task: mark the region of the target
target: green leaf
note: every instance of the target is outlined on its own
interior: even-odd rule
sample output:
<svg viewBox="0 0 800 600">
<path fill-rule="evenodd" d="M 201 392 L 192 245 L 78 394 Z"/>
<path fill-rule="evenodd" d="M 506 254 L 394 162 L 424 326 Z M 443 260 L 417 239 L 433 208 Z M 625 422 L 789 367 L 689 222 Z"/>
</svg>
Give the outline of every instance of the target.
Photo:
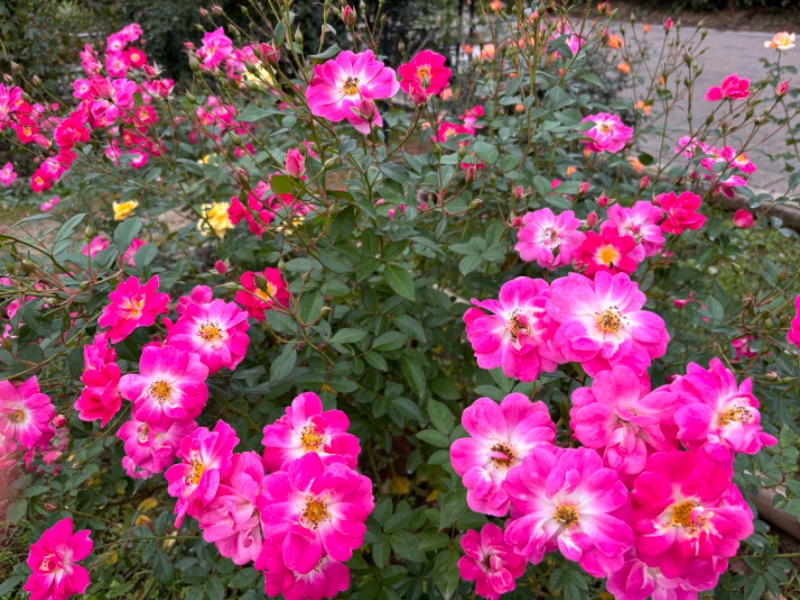
<svg viewBox="0 0 800 600">
<path fill-rule="evenodd" d="M 395 163 L 385 163 L 379 165 L 379 169 L 383 175 L 389 179 L 402 184 L 410 184 L 411 182 L 407 169 L 400 165 Z"/>
<path fill-rule="evenodd" d="M 53 244 L 53 254 L 58 253 L 59 250 L 63 251 L 66 247 L 66 244 L 73 234 L 76 228 L 85 217 L 85 213 L 80 213 L 70 218 L 60 227 Z"/>
<path fill-rule="evenodd" d="M 149 265 L 155 258 L 158 252 L 157 246 L 151 243 L 143 246 L 137 250 L 134 256 L 134 261 L 136 268 L 141 269 L 145 266 Z"/>
<path fill-rule="evenodd" d="M 275 194 L 291 194 L 291 178 L 286 175 L 273 175 L 269 181 L 270 187 Z"/>
<path fill-rule="evenodd" d="M 174 578 L 174 568 L 171 560 L 167 554 L 161 550 L 158 550 L 155 556 L 153 573 L 155 578 L 159 583 L 166 584 L 170 583 Z"/>
<path fill-rule="evenodd" d="M 392 549 L 398 557 L 416 562 L 423 562 L 425 559 L 425 553 L 419 550 L 420 540 L 414 535 L 407 531 L 399 531 L 389 536 Z"/>
<path fill-rule="evenodd" d="M 437 555 L 434 567 L 434 580 L 437 587 L 445 600 L 450 600 L 455 594 L 460 578 L 457 563 L 459 559 L 459 553 L 452 549 L 445 552 L 441 552 Z"/>
<path fill-rule="evenodd" d="M 140 218 L 136 217 L 132 217 L 125 220 L 116 227 L 114 234 L 114 242 L 121 253 L 125 252 L 130 246 L 133 240 L 142 229 L 142 222 Z"/>
<path fill-rule="evenodd" d="M 270 366 L 270 382 L 274 383 L 283 379 L 289 376 L 293 370 L 295 366 L 297 358 L 296 346 L 292 345 L 286 345 L 281 354 Z"/>
<path fill-rule="evenodd" d="M 447 493 L 441 501 L 440 518 L 439 528 L 443 529 L 453 524 L 467 509 L 466 495 L 465 490 L 459 489 L 453 489 Z"/>
<path fill-rule="evenodd" d="M 332 58 L 340 52 L 340 48 L 336 43 L 323 52 L 319 54 L 309 56 L 309 58 L 313 63 L 318 64 L 322 63 Z"/>
<path fill-rule="evenodd" d="M 434 426 L 445 435 L 448 435 L 452 430 L 455 424 L 455 418 L 449 408 L 444 404 L 435 400 L 431 399 L 428 402 L 428 413 Z"/>
<path fill-rule="evenodd" d="M 6 516 L 7 520 L 13 525 L 17 525 L 25 516 L 27 511 L 28 501 L 24 499 L 20 499 L 10 503 L 8 506 Z"/>
<path fill-rule="evenodd" d="M 210 600 L 223 600 L 225 596 L 225 588 L 219 576 L 215 575 L 206 582 L 204 587 L 206 595 L 208 596 Z"/>
<path fill-rule="evenodd" d="M 396 350 L 404 346 L 408 339 L 406 335 L 396 331 L 390 331 L 382 334 L 375 339 L 371 348 L 376 351 L 391 351 Z"/>
<path fill-rule="evenodd" d="M 333 244 L 346 238 L 351 234 L 355 227 L 355 210 L 352 206 L 348 206 L 336 215 L 331 225 L 330 233 Z"/>
<path fill-rule="evenodd" d="M 411 301 L 415 301 L 415 289 L 413 279 L 407 270 L 395 265 L 387 265 L 384 272 L 385 278 L 391 289 L 401 296 Z"/>
<path fill-rule="evenodd" d="M 496 146 L 482 141 L 479 141 L 474 144 L 473 148 L 479 158 L 480 158 L 487 164 L 493 164 L 499 159 L 499 153 Z"/>
<path fill-rule="evenodd" d="M 20 575 L 14 575 L 0 584 L 0 597 L 4 597 L 17 587 L 19 584 L 23 582 L 25 578 Z"/>
<path fill-rule="evenodd" d="M 329 343 L 354 343 L 359 341 L 367 335 L 365 331 L 353 328 L 344 328 L 339 330 L 330 338 Z"/>
<path fill-rule="evenodd" d="M 748 580 L 744 590 L 744 594 L 745 600 L 760 600 L 764 594 L 766 586 L 763 576 L 761 574 L 757 574 L 749 579 Z"/>
<path fill-rule="evenodd" d="M 448 437 L 441 432 L 434 429 L 425 429 L 416 434 L 416 437 L 432 445 L 439 447 L 450 447 L 450 441 Z"/>
<path fill-rule="evenodd" d="M 247 122 L 254 122 L 275 114 L 275 111 L 262 108 L 252 104 L 250 104 L 241 111 L 237 116 L 237 120 Z"/>
</svg>

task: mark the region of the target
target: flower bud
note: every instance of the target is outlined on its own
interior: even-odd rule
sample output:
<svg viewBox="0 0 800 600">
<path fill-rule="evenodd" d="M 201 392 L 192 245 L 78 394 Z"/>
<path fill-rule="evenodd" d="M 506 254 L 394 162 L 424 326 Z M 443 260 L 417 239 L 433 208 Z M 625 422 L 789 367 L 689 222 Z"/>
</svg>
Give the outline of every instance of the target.
<svg viewBox="0 0 800 600">
<path fill-rule="evenodd" d="M 597 205 L 602 208 L 603 208 L 609 205 L 610 201 L 610 200 L 607 196 L 603 195 L 599 197 L 598 197 L 596 201 Z"/>
<path fill-rule="evenodd" d="M 598 221 L 598 215 L 593 211 L 587 215 L 586 222 L 586 224 L 588 228 L 593 228 L 597 225 Z"/>
<path fill-rule="evenodd" d="M 776 88 L 776 94 L 779 98 L 784 96 L 788 93 L 789 85 L 789 81 L 781 81 Z"/>
<path fill-rule="evenodd" d="M 780 378 L 777 372 L 773 371 L 771 371 L 765 375 L 765 378 L 769 381 L 776 381 Z"/>
<path fill-rule="evenodd" d="M 525 195 L 523 186 L 519 185 L 514 188 L 513 193 L 515 199 L 517 200 L 521 200 L 524 196 Z"/>
<path fill-rule="evenodd" d="M 311 273 L 310 271 L 302 274 L 301 279 L 303 283 L 308 283 L 311 279 Z"/>
<path fill-rule="evenodd" d="M 29 260 L 25 259 L 21 263 L 21 271 L 25 274 L 33 274 L 36 270 L 36 264 Z"/>
<path fill-rule="evenodd" d="M 58 428 L 62 427 L 64 426 L 66 422 L 66 418 L 62 414 L 58 414 L 53 417 L 52 422 L 53 427 Z"/>
<path fill-rule="evenodd" d="M 428 100 L 428 95 L 426 91 L 427 86 L 423 85 L 414 86 L 411 90 L 411 94 L 412 100 L 416 105 L 424 105 Z"/>
<path fill-rule="evenodd" d="M 578 190 L 579 194 L 585 194 L 588 192 L 589 188 L 589 182 L 583 182 L 579 184 Z"/>
<path fill-rule="evenodd" d="M 289 176 L 298 179 L 304 174 L 305 170 L 304 162 L 305 158 L 298 149 L 290 149 L 287 153 L 285 161 L 285 170 Z"/>
<path fill-rule="evenodd" d="M 225 275 L 226 274 L 228 270 L 228 266 L 223 261 L 219 260 L 215 262 L 214 267 L 217 272 L 221 275 Z"/>
<path fill-rule="evenodd" d="M 208 12 L 204 7 L 200 7 L 199 12 L 200 16 L 206 18 L 204 17 L 208 17 L 209 13 Z"/>
<path fill-rule="evenodd" d="M 224 11 L 223 11 L 222 7 L 217 4 L 213 4 L 211 9 L 216 15 L 220 16 L 222 15 Z"/>
<path fill-rule="evenodd" d="M 477 210 L 481 208 L 483 204 L 483 200 L 481 199 L 474 199 L 470 204 L 468 208 L 469 211 L 472 211 Z"/>
<path fill-rule="evenodd" d="M 643 176 L 640 181 L 639 186 L 641 190 L 642 190 L 646 189 L 649 185 L 650 184 L 650 180 L 648 176 Z"/>
<path fill-rule="evenodd" d="M 463 159 L 467 155 L 468 151 L 466 146 L 460 146 L 457 152 L 459 158 Z"/>
<path fill-rule="evenodd" d="M 673 22 L 671 18 L 667 18 L 664 23 L 664 29 L 667 33 L 668 32 L 672 29 L 673 25 Z"/>
<path fill-rule="evenodd" d="M 297 45 L 302 46 L 303 44 L 304 39 L 301 31 L 299 25 L 294 36 L 294 40 Z"/>
<path fill-rule="evenodd" d="M 248 171 L 240 167 L 236 167 L 233 173 L 235 181 L 245 189 L 249 189 L 250 185 L 250 177 Z"/>
<path fill-rule="evenodd" d="M 14 73 L 18 73 L 20 70 L 20 65 L 14 61 L 10 61 L 9 63 L 11 72 Z"/>
<path fill-rule="evenodd" d="M 352 27 L 356 24 L 357 20 L 357 14 L 355 10 L 351 6 L 347 5 L 341 10 L 341 16 L 342 20 L 348 27 Z"/>
<path fill-rule="evenodd" d="M 432 151 L 433 153 L 436 157 L 440 157 L 442 154 L 442 150 L 441 146 L 437 143 L 434 143 L 432 147 Z"/>
<path fill-rule="evenodd" d="M 524 225 L 524 221 L 522 217 L 518 216 L 514 216 L 511 222 L 511 227 L 515 229 L 519 229 L 523 227 Z"/>
<path fill-rule="evenodd" d="M 42 81 L 40 77 L 38 75 L 34 74 L 31 79 L 33 85 L 37 87 L 41 85 L 42 85 Z"/>
<path fill-rule="evenodd" d="M 3 73 L 2 75 L 5 82 L 10 85 L 13 83 L 13 78 L 10 74 L 6 73 Z"/>
<path fill-rule="evenodd" d="M 263 273 L 256 273 L 254 276 L 254 282 L 259 290 L 266 292 L 268 291 L 268 281 Z"/>
</svg>

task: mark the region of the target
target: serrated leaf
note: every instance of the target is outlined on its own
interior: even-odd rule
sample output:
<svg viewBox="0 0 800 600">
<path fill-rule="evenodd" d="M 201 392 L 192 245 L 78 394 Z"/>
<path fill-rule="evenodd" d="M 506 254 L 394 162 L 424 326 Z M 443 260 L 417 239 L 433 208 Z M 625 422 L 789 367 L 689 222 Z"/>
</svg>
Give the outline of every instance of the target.
<svg viewBox="0 0 800 600">
<path fill-rule="evenodd" d="M 455 417 L 446 405 L 431 398 L 428 402 L 428 413 L 434 426 L 445 435 L 449 435 L 455 424 Z"/>
<path fill-rule="evenodd" d="M 386 280 L 389 286 L 399 295 L 411 301 L 415 301 L 415 289 L 413 279 L 407 270 L 395 265 L 387 265 L 384 274 Z"/>
<path fill-rule="evenodd" d="M 286 378 L 290 375 L 295 366 L 297 358 L 296 346 L 292 345 L 286 345 L 280 355 L 270 366 L 270 382 L 276 382 Z"/>
<path fill-rule="evenodd" d="M 174 567 L 171 560 L 167 554 L 161 550 L 158 550 L 155 555 L 153 573 L 156 580 L 163 584 L 169 584 L 174 578 Z"/>
<path fill-rule="evenodd" d="M 467 509 L 467 504 L 465 491 L 460 489 L 453 489 L 445 495 L 440 504 L 440 519 L 439 528 L 443 529 L 453 524 Z"/>
<path fill-rule="evenodd" d="M 125 252 L 130 246 L 133 240 L 142 229 L 142 222 L 140 218 L 136 217 L 132 217 L 125 220 L 116 227 L 114 234 L 114 242 L 120 253 Z"/>
<path fill-rule="evenodd" d="M 330 338 L 329 343 L 354 343 L 359 341 L 367 335 L 365 331 L 353 328 L 344 328 L 339 330 Z"/>
<path fill-rule="evenodd" d="M 437 555 L 434 567 L 434 580 L 437 587 L 445 600 L 450 600 L 455 594 L 460 578 L 458 567 L 459 554 L 455 550 L 451 549 L 446 552 L 441 552 Z"/>
</svg>

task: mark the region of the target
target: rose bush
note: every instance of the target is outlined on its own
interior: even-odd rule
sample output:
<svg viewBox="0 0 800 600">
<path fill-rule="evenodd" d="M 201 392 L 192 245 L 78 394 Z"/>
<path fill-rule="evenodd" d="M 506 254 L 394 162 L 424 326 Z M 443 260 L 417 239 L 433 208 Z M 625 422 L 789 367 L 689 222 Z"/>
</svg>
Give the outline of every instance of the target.
<svg viewBox="0 0 800 600">
<path fill-rule="evenodd" d="M 303 40 L 290 0 L 280 0 L 245 32 L 219 10 L 201 11 L 209 21 L 201 48 L 186 44 L 194 85 L 181 91 L 148 60 L 141 27 L 133 23 L 108 37 L 105 48 L 85 47 L 72 104 L 48 104 L 19 70 L 0 83 L 0 131 L 39 166 L 23 177 L 10 163 L 0 171 L 6 195 L 42 211 L 0 231 L 3 264 L 0 429 L 3 593 L 56 599 L 83 592 L 97 598 L 330 598 L 346 592 L 353 598 L 551 597 L 586 598 L 605 589 L 618 599 L 695 598 L 705 590 L 751 599 L 790 583 L 793 558 L 755 508 L 759 497 L 796 516 L 800 500 L 797 466 L 798 273 L 777 239 L 797 237 L 768 211 L 786 200 L 747 190 L 759 139 L 792 131 L 799 107 L 787 95 L 778 61 L 761 80 L 733 75 L 707 96 L 721 111 L 677 141 L 664 136 L 678 101 L 694 94 L 701 35 L 684 36 L 670 21 L 655 69 L 649 66 L 645 27 L 609 21 L 605 6 L 575 14 L 554 2 L 483 6 L 481 27 L 459 62 L 426 48 L 394 66 L 379 59 L 379 20 L 362 21 L 351 6 L 327 4 L 319 40 Z M 716 201 L 746 193 L 759 222 L 723 214 Z M 636 150 L 641 137 L 656 130 L 663 136 L 659 157 Z M 337 27 L 348 31 L 349 49 L 326 42 Z"/>
</svg>

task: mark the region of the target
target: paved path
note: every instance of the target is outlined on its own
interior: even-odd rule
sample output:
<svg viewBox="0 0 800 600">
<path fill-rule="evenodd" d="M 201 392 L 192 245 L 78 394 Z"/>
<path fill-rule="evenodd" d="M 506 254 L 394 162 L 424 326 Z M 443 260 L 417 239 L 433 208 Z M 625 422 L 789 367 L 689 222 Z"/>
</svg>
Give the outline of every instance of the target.
<svg viewBox="0 0 800 600">
<path fill-rule="evenodd" d="M 715 103 L 707 102 L 702 97 L 710 86 L 719 85 L 724 77 L 733 72 L 757 82 L 762 79 L 766 72 L 759 59 L 764 58 L 774 61 L 778 51 L 764 48 L 764 41 L 771 39 L 774 33 L 710 30 L 703 44 L 709 49 L 697 60 L 705 67 L 698 80 L 693 103 L 693 119 L 696 128 L 712 112 Z M 787 191 L 788 174 L 782 171 L 783 163 L 771 160 L 761 152 L 778 153 L 786 150 L 785 134 L 781 132 L 768 141 L 758 150 L 748 153 L 759 169 L 751 178 L 751 185 L 782 193 Z M 675 147 L 677 140 L 688 132 L 685 120 L 686 108 L 685 102 L 675 114 L 670 116 L 668 135 L 672 143 L 669 153 Z M 655 64 L 665 34 L 661 26 L 654 24 L 646 37 L 655 49 L 655 56 L 651 58 L 651 64 Z M 781 65 L 794 65 L 800 72 L 800 31 L 798 35 L 798 47 L 782 53 Z M 644 140 L 643 148 L 649 152 L 658 152 L 658 140 Z M 800 86 L 800 75 L 788 75 L 784 78 L 793 80 L 789 83 L 793 87 Z M 683 27 L 680 32 L 682 37 L 689 35 L 691 28 Z M 771 91 L 764 92 L 771 95 Z"/>
</svg>

